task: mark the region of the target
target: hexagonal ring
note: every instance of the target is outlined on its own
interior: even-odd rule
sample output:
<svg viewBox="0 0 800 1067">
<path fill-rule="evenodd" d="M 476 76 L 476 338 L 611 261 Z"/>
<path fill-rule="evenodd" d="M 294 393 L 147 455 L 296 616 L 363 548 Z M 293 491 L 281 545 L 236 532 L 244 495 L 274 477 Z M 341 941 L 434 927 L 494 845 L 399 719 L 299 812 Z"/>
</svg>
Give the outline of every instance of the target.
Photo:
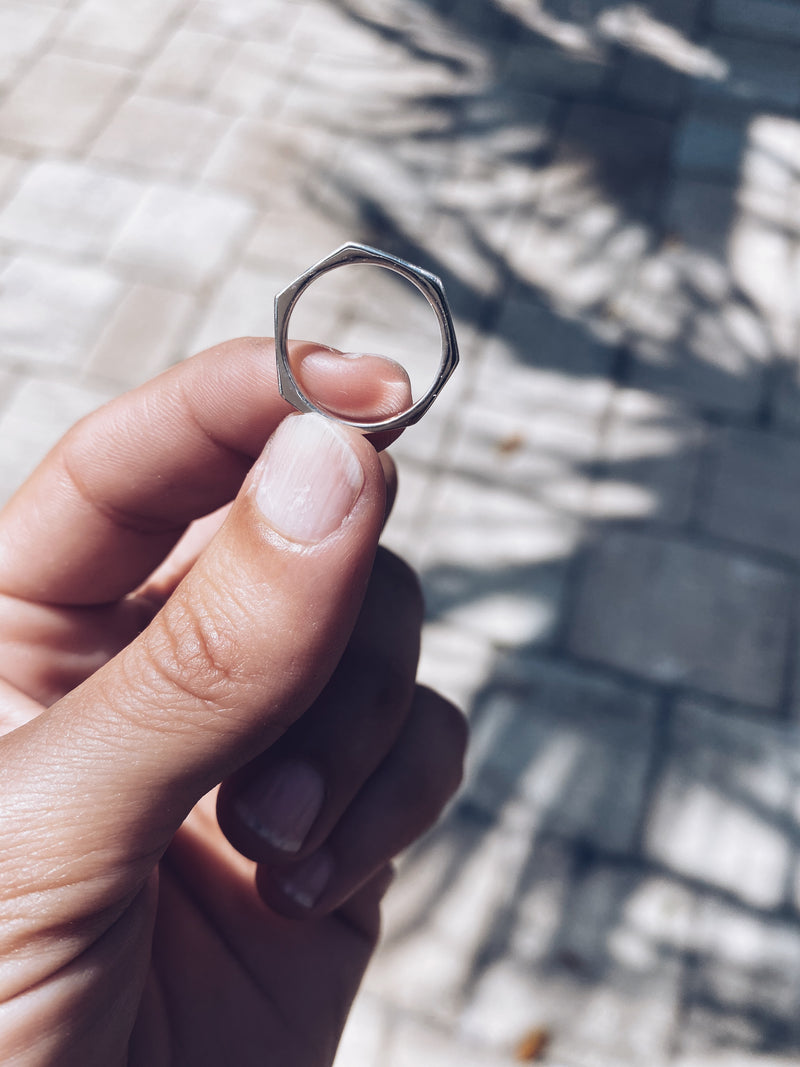
<svg viewBox="0 0 800 1067">
<path fill-rule="evenodd" d="M 301 412 L 314 412 L 365 432 L 374 432 L 402 428 L 418 421 L 430 407 L 452 374 L 459 361 L 458 349 L 452 318 L 440 279 L 421 268 L 383 251 L 359 243 L 348 242 L 315 264 L 275 297 L 275 321 L 274 332 L 278 380 L 281 396 Z M 367 423 L 339 417 L 317 405 L 305 395 L 296 382 L 289 363 L 287 347 L 289 322 L 294 308 L 302 294 L 315 279 L 336 268 L 355 264 L 369 264 L 381 266 L 398 273 L 418 289 L 433 310 L 440 328 L 441 342 L 441 358 L 435 379 L 427 393 L 401 414 L 377 422 Z"/>
</svg>

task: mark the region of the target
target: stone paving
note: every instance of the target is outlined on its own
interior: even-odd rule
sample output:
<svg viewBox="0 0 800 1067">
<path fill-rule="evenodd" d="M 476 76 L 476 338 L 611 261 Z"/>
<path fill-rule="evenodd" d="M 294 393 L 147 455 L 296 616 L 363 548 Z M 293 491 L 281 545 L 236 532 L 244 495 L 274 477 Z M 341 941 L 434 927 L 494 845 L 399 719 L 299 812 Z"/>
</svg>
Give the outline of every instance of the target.
<svg viewBox="0 0 800 1067">
<path fill-rule="evenodd" d="M 464 366 L 424 421 L 396 444 L 403 488 L 386 540 L 420 567 L 430 604 L 421 675 L 461 702 L 474 723 L 466 786 L 440 826 L 406 858 L 388 902 L 385 938 L 343 1041 L 336 1067 L 501 1067 L 527 1033 L 542 1027 L 550 1037 L 539 1062 L 562 1067 L 784 1067 L 800 1057 L 800 767 L 797 597 L 800 568 L 800 6 L 791 0 L 174 0 L 3 0 L 0 9 L 0 491 L 6 497 L 66 426 L 102 401 L 196 350 L 234 335 L 271 332 L 272 295 L 308 265 L 351 237 L 392 250 L 442 275 L 457 317 Z M 431 324 L 400 300 L 386 299 L 375 271 L 357 287 L 341 284 L 318 302 L 306 328 L 324 342 L 424 349 Z"/>
</svg>

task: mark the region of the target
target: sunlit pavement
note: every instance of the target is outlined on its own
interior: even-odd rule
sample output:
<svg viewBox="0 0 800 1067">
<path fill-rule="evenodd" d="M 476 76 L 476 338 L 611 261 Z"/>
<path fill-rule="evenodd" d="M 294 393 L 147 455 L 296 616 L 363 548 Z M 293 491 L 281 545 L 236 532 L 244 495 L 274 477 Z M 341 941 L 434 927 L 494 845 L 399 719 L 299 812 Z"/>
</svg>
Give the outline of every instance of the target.
<svg viewBox="0 0 800 1067">
<path fill-rule="evenodd" d="M 403 489 L 386 540 L 421 568 L 430 610 L 421 674 L 468 709 L 475 736 L 465 788 L 441 826 L 407 858 L 388 902 L 385 939 L 341 1047 L 336 1067 L 495 1067 L 512 1062 L 526 1036 L 552 1067 L 776 1067 L 796 1063 L 800 1048 L 800 739 L 797 728 L 797 590 L 800 555 L 800 256 L 800 7 L 792 0 L 401 0 L 5 1 L 0 16 L 0 488 L 7 495 L 59 434 L 86 410 L 190 353 L 233 335 L 272 333 L 272 295 L 347 238 L 396 252 L 442 276 L 457 318 L 464 365 L 430 413 L 396 445 Z M 423 349 L 431 324 L 369 280 L 332 289 L 305 327 L 349 348 L 382 337 Z"/>
</svg>

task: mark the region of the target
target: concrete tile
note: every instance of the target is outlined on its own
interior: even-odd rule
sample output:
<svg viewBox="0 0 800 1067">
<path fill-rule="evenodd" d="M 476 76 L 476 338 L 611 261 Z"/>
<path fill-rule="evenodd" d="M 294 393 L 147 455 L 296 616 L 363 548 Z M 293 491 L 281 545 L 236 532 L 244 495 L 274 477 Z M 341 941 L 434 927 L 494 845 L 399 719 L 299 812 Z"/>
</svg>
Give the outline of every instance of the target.
<svg viewBox="0 0 800 1067">
<path fill-rule="evenodd" d="M 753 414 L 762 402 L 764 368 L 773 353 L 773 339 L 751 303 L 734 288 L 729 271 L 719 258 L 703 249 L 684 246 L 678 242 L 665 247 L 642 264 L 639 271 L 615 297 L 611 308 L 618 321 L 626 325 L 633 359 L 631 369 L 632 384 L 643 389 L 672 394 L 719 413 Z M 699 214 L 702 208 L 702 200 L 695 205 Z"/>
<path fill-rule="evenodd" d="M 486 683 L 495 662 L 495 650 L 487 639 L 446 624 L 428 623 L 423 630 L 422 647 L 417 677 L 421 683 L 431 687 L 453 702 L 466 713 L 470 713 L 478 695 Z"/>
<path fill-rule="evenodd" d="M 669 122 L 592 103 L 578 103 L 571 108 L 562 132 L 555 158 L 556 165 L 576 164 L 587 169 L 597 185 L 616 201 L 621 202 L 628 213 L 650 213 L 654 208 L 670 147 L 672 128 Z"/>
<path fill-rule="evenodd" d="M 660 112 L 677 112 L 690 90 L 690 84 L 683 71 L 666 66 L 661 59 L 637 53 L 626 53 L 620 62 L 615 88 L 615 96 L 626 103 L 651 108 Z"/>
<path fill-rule="evenodd" d="M 693 938 L 697 961 L 686 990 L 686 1018 L 680 1032 L 680 1063 L 743 1064 L 789 1064 L 779 1052 L 800 1049 L 800 1026 L 797 1019 L 797 1000 L 800 995 L 800 933 L 795 922 L 788 919 L 756 915 L 744 908 L 709 897 L 699 912 Z M 726 1047 L 731 1050 L 725 1059 L 718 1050 Z M 779 1055 L 762 1057 L 761 1053 L 769 1050 Z"/>
<path fill-rule="evenodd" d="M 186 294 L 148 285 L 130 286 L 115 307 L 85 365 L 87 371 L 129 388 L 138 385 L 161 371 L 185 354 L 182 344 L 188 320 L 195 310 L 194 300 Z"/>
<path fill-rule="evenodd" d="M 37 363 L 77 365 L 94 343 L 120 291 L 120 283 L 107 272 L 99 269 L 25 256 L 14 260 L 0 276 L 0 345 L 6 358 L 25 359 Z"/>
<path fill-rule="evenodd" d="M 166 177 L 193 176 L 205 165 L 226 125 L 225 120 L 194 104 L 161 98 L 136 95 L 124 101 L 94 142 L 89 153 L 92 158 L 152 171 Z"/>
<path fill-rule="evenodd" d="M 748 119 L 745 144 L 741 162 L 739 185 L 736 194 L 737 202 L 742 213 L 778 228 L 788 228 L 795 236 L 798 232 L 798 190 L 800 186 L 800 126 L 795 119 L 786 116 L 765 114 L 749 114 Z"/>
<path fill-rule="evenodd" d="M 772 362 L 787 363 L 796 355 L 796 335 L 798 279 L 795 265 L 796 243 L 786 225 L 777 225 L 747 211 L 736 220 L 731 232 L 728 255 L 732 278 L 743 295 L 743 301 L 750 301 L 750 314 L 756 318 L 764 344 L 769 349 Z"/>
<path fill-rule="evenodd" d="M 265 5 L 262 0 L 242 0 L 221 4 L 213 0 L 199 0 L 189 13 L 185 25 L 196 30 L 234 39 L 251 40 L 258 37 L 267 40 L 276 36 L 286 38 L 295 19 L 299 16 L 302 5 L 291 1 Z"/>
<path fill-rule="evenodd" d="M 675 166 L 681 171 L 697 173 L 708 177 L 712 176 L 733 183 L 737 180 L 741 170 L 742 160 L 748 146 L 748 115 L 720 115 L 697 111 L 689 113 L 680 125 L 674 149 Z"/>
<path fill-rule="evenodd" d="M 262 42 L 248 40 L 236 45 L 232 55 L 229 54 L 224 69 L 210 80 L 208 103 L 218 110 L 228 112 L 238 117 L 263 114 L 272 117 L 280 112 L 297 74 L 292 66 L 291 53 L 286 49 L 283 34 Z M 219 43 L 220 38 L 210 37 Z"/>
<path fill-rule="evenodd" d="M 540 302 L 509 299 L 502 304 L 498 319 L 484 348 L 475 387 L 475 398 L 485 395 L 503 399 L 522 407 L 527 404 L 535 406 L 552 399 L 555 389 L 566 399 L 568 395 L 595 397 L 597 405 L 608 386 L 603 380 L 610 371 L 614 350 L 594 336 L 586 323 L 558 314 Z"/>
<path fill-rule="evenodd" d="M 578 515 L 586 513 L 592 467 L 598 456 L 601 422 L 611 395 L 611 385 L 596 378 L 572 378 L 567 375 L 528 367 L 509 371 L 511 382 L 500 384 L 491 379 L 484 369 L 479 378 L 482 387 L 460 408 L 449 459 L 453 468 L 470 477 L 482 478 L 490 483 L 512 487 L 543 502 Z M 513 382 L 519 382 L 519 392 L 513 393 Z"/>
<path fill-rule="evenodd" d="M 321 0 L 307 0 L 300 8 L 299 14 L 293 23 L 289 38 L 291 47 L 305 59 L 306 54 L 313 63 L 314 54 L 320 52 L 334 55 L 345 65 L 360 63 L 382 64 L 386 62 L 387 55 L 396 56 L 397 52 L 386 41 L 383 35 L 372 30 L 366 20 L 349 17 L 348 12 Z"/>
<path fill-rule="evenodd" d="M 750 105 L 775 106 L 795 109 L 800 103 L 800 74 L 797 67 L 796 50 L 789 45 L 711 33 L 706 37 L 705 46 L 728 68 L 725 77 L 720 79 L 707 78 L 696 83 L 695 90 L 699 97 L 725 98 L 744 102 Z"/>
<path fill-rule="evenodd" d="M 0 152 L 0 208 L 2 208 L 15 191 L 21 179 L 28 169 L 29 164 L 17 155 Z"/>
<path fill-rule="evenodd" d="M 512 822 L 488 827 L 456 810 L 403 859 L 396 881 L 385 901 L 383 942 L 366 978 L 365 991 L 388 1001 L 397 1009 L 423 1014 L 429 1020 L 452 1026 L 458 1017 L 469 982 L 497 924 L 512 900 L 527 862 L 536 820 L 523 812 Z"/>
<path fill-rule="evenodd" d="M 27 60 L 46 39 L 58 22 L 60 13 L 57 8 L 10 2 L 5 2 L 0 10 L 0 84 L 9 83 L 11 79 L 18 71 L 22 63 Z"/>
<path fill-rule="evenodd" d="M 79 149 L 94 132 L 128 82 L 129 74 L 121 68 L 88 60 L 49 53 L 37 61 L 14 85 L 0 105 L 0 139 L 33 148 L 67 152 Z"/>
<path fill-rule="evenodd" d="M 204 177 L 213 184 L 254 199 L 268 209 L 274 208 L 281 200 L 287 187 L 295 206 L 304 203 L 303 190 L 307 180 L 305 172 L 325 146 L 324 136 L 300 127 L 290 127 L 278 122 L 259 119 L 242 118 L 237 120 L 222 139 L 204 171 Z"/>
<path fill-rule="evenodd" d="M 280 267 L 245 266 L 228 273 L 206 309 L 198 315 L 196 327 L 191 336 L 190 347 L 193 351 L 200 351 L 233 337 L 248 336 L 261 336 L 272 337 L 274 333 L 274 321 L 273 304 L 275 294 L 280 291 L 292 280 Z"/>
<path fill-rule="evenodd" d="M 601 473 L 592 486 L 590 507 L 591 515 L 601 521 L 650 520 L 677 525 L 685 523 L 690 516 L 701 448 L 705 441 L 705 426 L 686 405 L 675 399 L 641 391 L 625 389 L 619 391 L 613 402 L 600 452 Z"/>
<path fill-rule="evenodd" d="M 635 689 L 628 689 L 582 669 L 530 657 L 506 667 L 501 660 L 476 696 L 471 718 L 472 739 L 461 801 L 484 812 L 490 820 L 521 807 L 537 818 L 538 832 L 584 842 L 618 853 L 633 849 L 645 799 L 645 787 L 655 740 L 656 712 L 655 700 Z"/>
<path fill-rule="evenodd" d="M 379 1063 L 385 1063 L 388 1052 L 387 1044 L 391 1027 L 390 1011 L 377 998 L 361 995 L 356 997 L 353 1007 L 348 1017 L 334 1063 L 334 1067 L 374 1067 Z"/>
<path fill-rule="evenodd" d="M 560 620 L 567 565 L 580 535 L 578 522 L 508 490 L 453 476 L 446 479 L 429 509 L 422 556 L 423 582 L 430 619 L 448 621 L 502 644 L 514 647 L 551 640 Z"/>
<path fill-rule="evenodd" d="M 788 573 L 719 550 L 653 534 L 616 531 L 604 535 L 588 553 L 580 582 L 569 638 L 569 648 L 576 655 L 603 662 L 657 682 L 690 687 L 774 711 L 781 699 L 794 587 Z"/>
<path fill-rule="evenodd" d="M 718 29 L 727 33 L 740 34 L 746 38 L 759 37 L 770 38 L 786 44 L 791 42 L 800 43 L 800 13 L 796 5 L 786 0 L 714 0 L 711 10 L 711 22 Z"/>
<path fill-rule="evenodd" d="M 524 886 L 516 901 L 508 944 L 495 950 L 472 984 L 472 994 L 462 1016 L 462 1031 L 474 1041 L 511 1054 L 522 1035 L 535 1026 L 542 1026 L 550 1036 L 545 1062 L 604 1067 L 666 1063 L 680 1005 L 682 968 L 680 952 L 693 912 L 692 896 L 670 881 L 626 868 L 596 865 L 580 876 L 572 864 L 559 872 L 540 852 L 536 857 L 544 869 L 535 871 L 532 856 Z"/>
<path fill-rule="evenodd" d="M 132 63 L 143 57 L 156 43 L 160 35 L 178 8 L 177 0 L 137 0 L 136 4 L 119 8 L 102 0 L 83 0 L 62 31 L 62 40 L 81 49 L 103 50 Z"/>
<path fill-rule="evenodd" d="M 514 218 L 514 237 L 504 251 L 512 275 L 503 280 L 503 291 L 512 297 L 532 303 L 543 294 L 552 306 L 575 317 L 600 311 L 604 330 L 616 338 L 620 332 L 608 318 L 605 310 L 608 303 L 638 269 L 652 239 L 649 229 L 643 220 L 630 215 L 621 204 L 614 201 L 596 180 L 596 168 L 588 154 L 585 159 L 552 166 L 543 174 L 541 199 L 534 209 L 521 212 Z"/>
<path fill-rule="evenodd" d="M 699 701 L 685 700 L 678 705 L 669 730 L 663 771 L 654 791 L 645 842 L 646 854 L 676 874 L 720 892 L 745 909 L 778 910 L 787 899 L 800 799 L 797 774 L 800 769 L 800 746 L 795 732 L 778 726 L 770 727 L 758 719 L 723 712 Z"/>
<path fill-rule="evenodd" d="M 47 160 L 32 164 L 17 191 L 0 215 L 0 238 L 25 245 L 29 244 L 82 255 L 103 255 L 141 198 L 142 190 L 138 183 L 90 164 L 70 161 Z"/>
<path fill-rule="evenodd" d="M 777 434 L 741 429 L 729 429 L 717 436 L 711 455 L 713 478 L 709 491 L 702 500 L 700 515 L 703 527 L 714 534 L 755 547 L 783 554 L 794 559 L 800 558 L 800 516 L 795 495 L 797 471 L 800 460 L 800 442 Z"/>
<path fill-rule="evenodd" d="M 145 68 L 141 84 L 144 94 L 188 98 L 200 98 L 208 96 L 223 69 L 229 61 L 232 47 L 228 42 L 212 34 L 179 28 L 166 42 L 161 50 Z"/>
<path fill-rule="evenodd" d="M 100 390 L 61 381 L 30 378 L 22 384 L 9 403 L 0 413 L 0 500 L 5 501 L 33 470 L 66 431 L 79 419 L 111 398 L 113 392 Z"/>
<path fill-rule="evenodd" d="M 386 1067 L 414 1067 L 423 1063 L 438 1067 L 507 1067 L 508 1056 L 496 1054 L 492 1051 L 461 1040 L 456 1036 L 425 1021 L 414 1019 L 403 1019 L 398 1024 L 381 1062 Z"/>
<path fill-rule="evenodd" d="M 243 239 L 252 219 L 252 212 L 248 204 L 239 198 L 219 192 L 188 189 L 175 185 L 160 183 L 149 188 L 134 214 L 128 221 L 111 251 L 111 258 L 116 262 L 146 272 L 149 283 L 165 282 L 192 289 L 209 281 L 227 260 L 233 248 Z"/>
<path fill-rule="evenodd" d="M 609 73 L 608 59 L 599 49 L 587 48 L 583 54 L 561 48 L 531 34 L 527 39 L 511 43 L 502 66 L 502 81 L 517 89 L 531 89 L 556 95 L 566 92 L 585 96 L 597 92 L 603 85 Z"/>
</svg>

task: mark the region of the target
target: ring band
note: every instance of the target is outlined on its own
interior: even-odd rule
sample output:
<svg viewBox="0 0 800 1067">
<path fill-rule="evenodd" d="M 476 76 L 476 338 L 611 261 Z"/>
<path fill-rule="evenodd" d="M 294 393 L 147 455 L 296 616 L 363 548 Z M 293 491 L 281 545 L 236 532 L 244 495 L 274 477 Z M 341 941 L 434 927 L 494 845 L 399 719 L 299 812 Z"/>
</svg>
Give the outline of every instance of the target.
<svg viewBox="0 0 800 1067">
<path fill-rule="evenodd" d="M 415 423 L 426 413 L 452 374 L 459 361 L 458 349 L 452 318 L 440 278 L 397 257 L 362 244 L 350 242 L 343 245 L 310 268 L 275 297 L 275 321 L 274 332 L 278 381 L 281 396 L 301 412 L 314 412 L 365 432 L 372 432 L 398 429 Z M 339 417 L 312 402 L 299 387 L 291 370 L 287 350 L 289 321 L 294 308 L 302 294 L 315 279 L 336 268 L 355 264 L 368 264 L 384 267 L 400 275 L 416 287 L 425 298 L 436 316 L 441 336 L 441 357 L 435 380 L 424 396 L 403 413 L 377 422 L 362 422 Z"/>
</svg>

